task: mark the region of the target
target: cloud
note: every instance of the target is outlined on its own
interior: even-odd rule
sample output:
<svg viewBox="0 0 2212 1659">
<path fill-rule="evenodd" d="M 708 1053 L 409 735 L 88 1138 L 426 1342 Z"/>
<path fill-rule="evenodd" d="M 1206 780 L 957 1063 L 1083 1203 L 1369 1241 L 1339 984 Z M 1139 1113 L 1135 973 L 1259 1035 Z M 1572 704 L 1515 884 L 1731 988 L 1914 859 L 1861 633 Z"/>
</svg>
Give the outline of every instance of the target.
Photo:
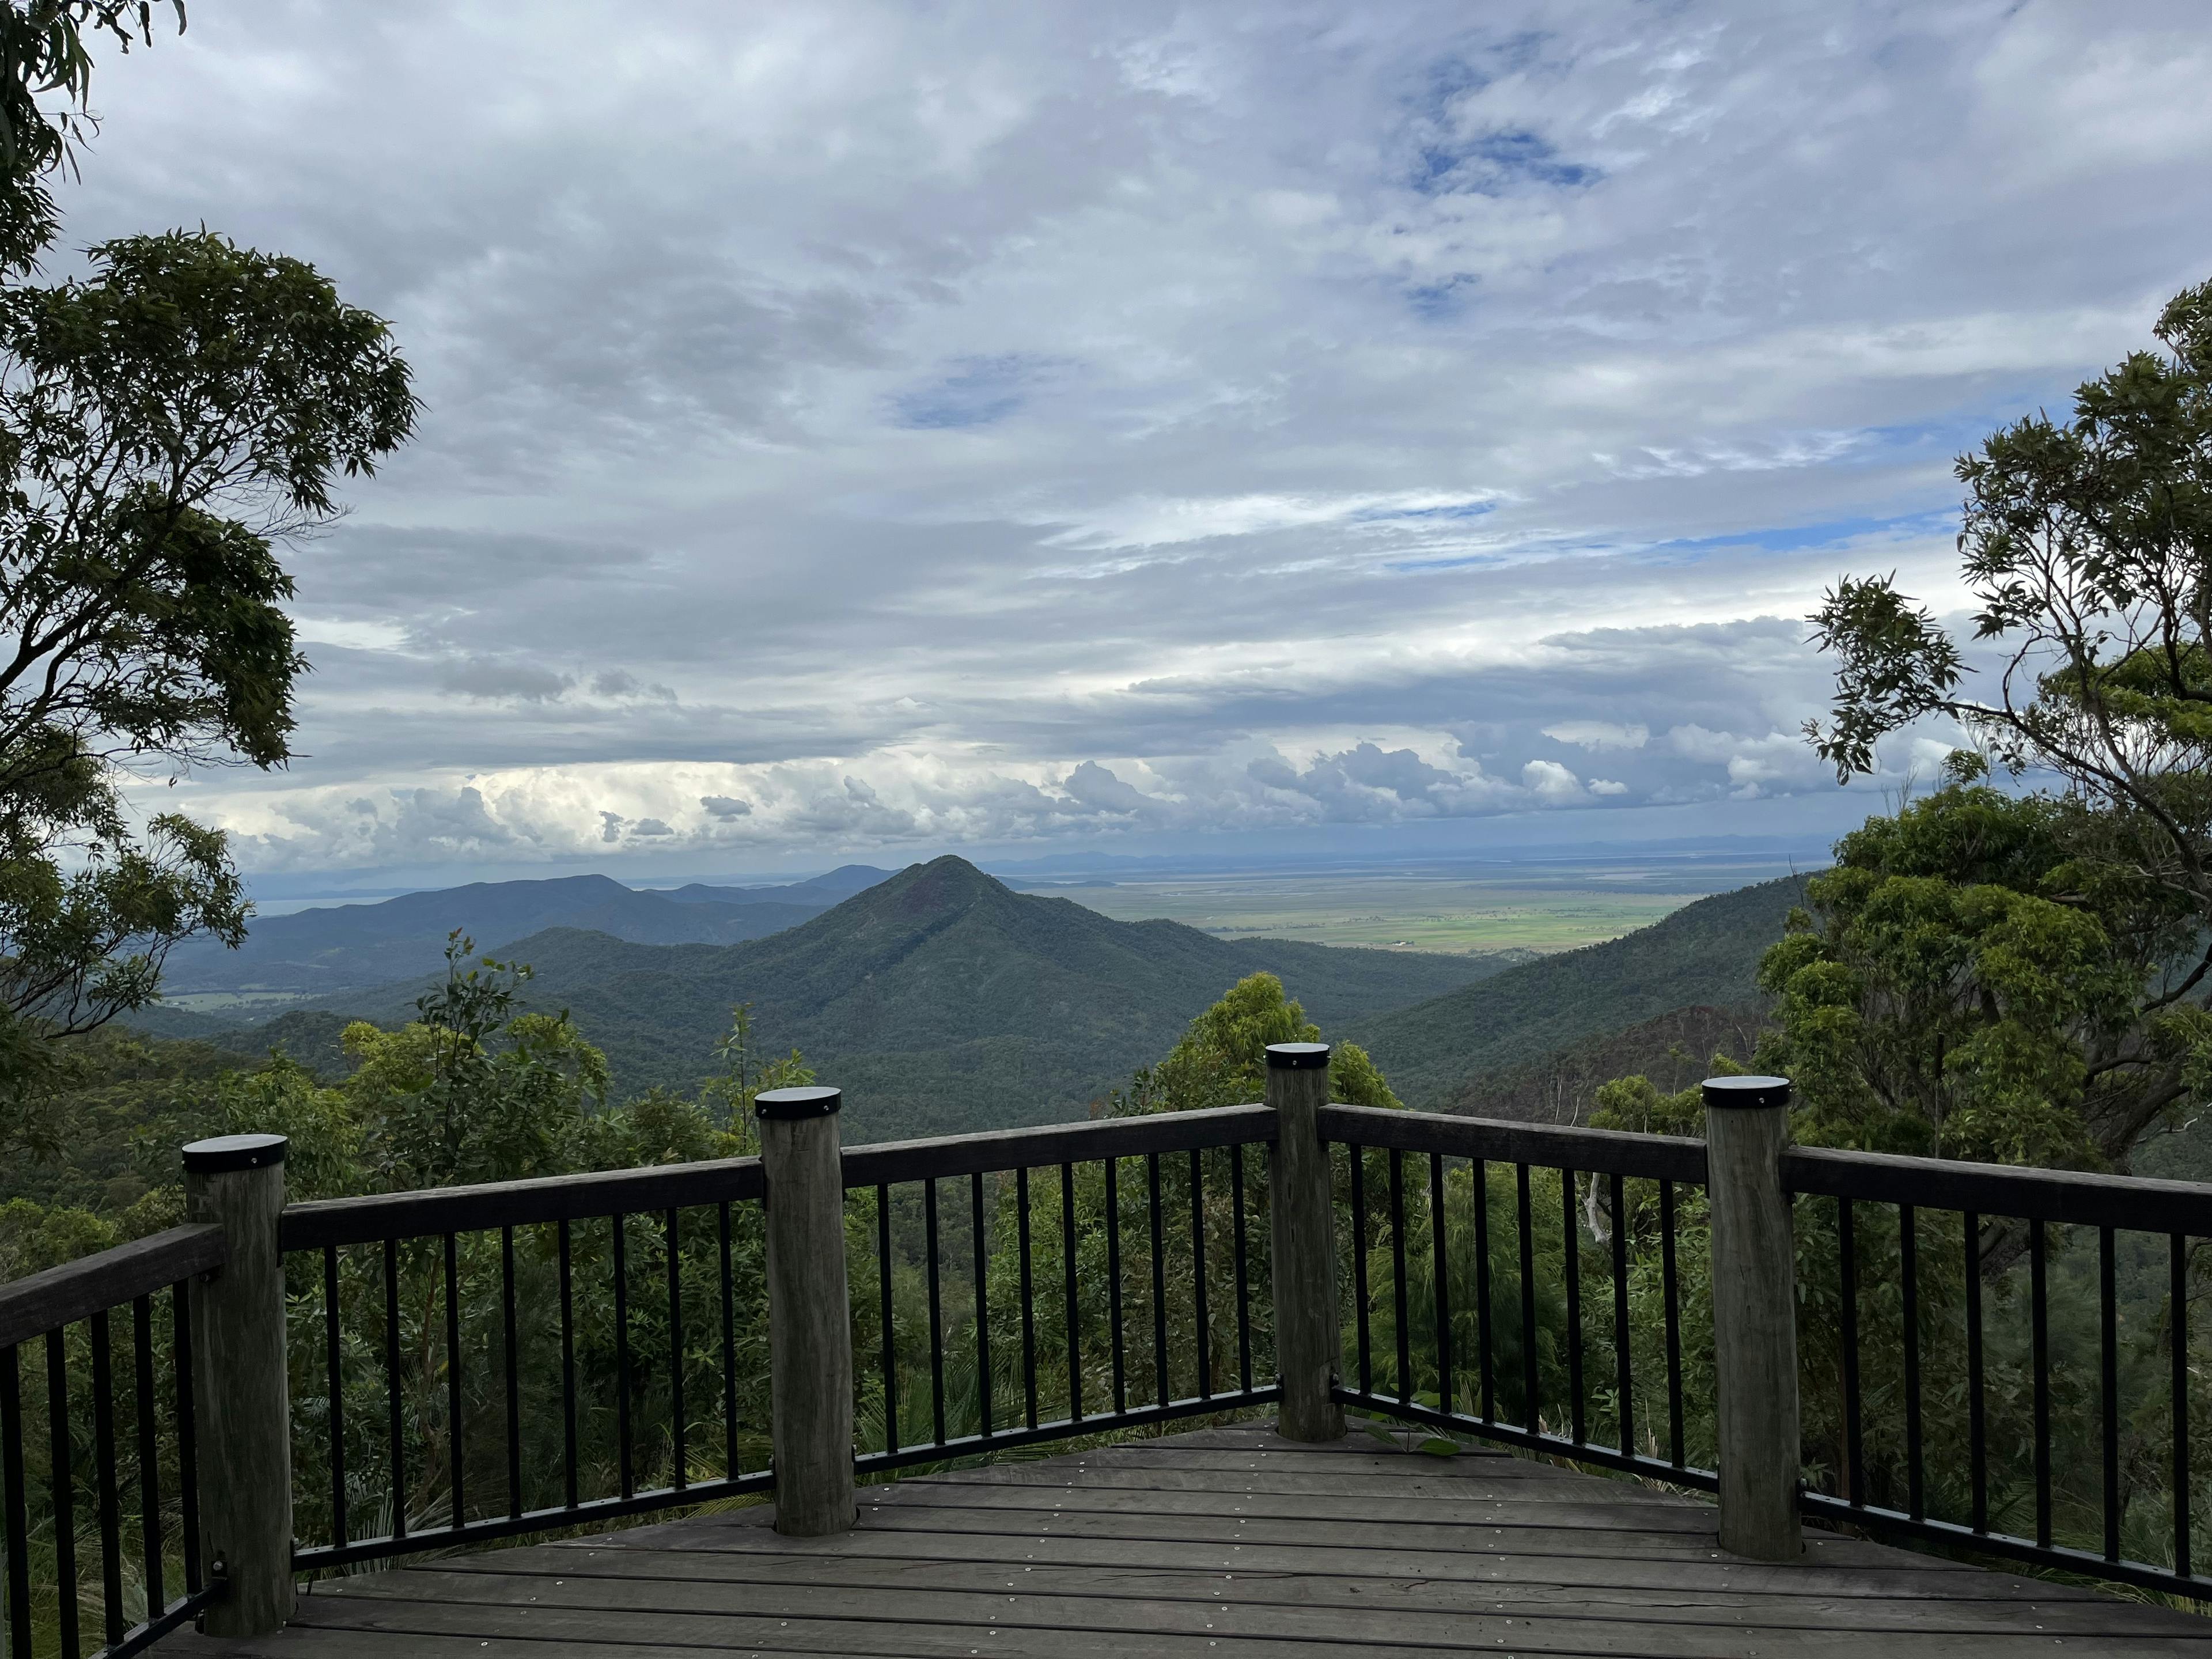
<svg viewBox="0 0 2212 1659">
<path fill-rule="evenodd" d="M 477 659 L 451 662 L 439 667 L 436 682 L 442 689 L 477 699 L 542 702 L 559 698 L 574 684 L 570 678 L 529 663 Z"/>
<path fill-rule="evenodd" d="M 1597 720 L 1570 720 L 1543 726 L 1543 734 L 1561 742 L 1600 752 L 1642 749 L 1649 740 L 1649 728 L 1641 723 L 1624 724 Z"/>
<path fill-rule="evenodd" d="M 1957 615 L 1954 456 L 2140 345 L 2162 297 L 2208 272 L 2199 228 L 2212 209 L 2212 56 L 2194 0 L 2094 9 L 1943 0 L 1911 9 L 1516 0 L 1477 9 L 1383 0 L 1322 37 L 1304 13 L 1039 5 L 651 8 L 610 55 L 598 9 L 550 0 L 520 41 L 489 15 L 398 0 L 381 7 L 211 13 L 161 50 L 102 62 L 100 143 L 65 194 L 70 242 L 198 222 L 309 259 L 393 327 L 426 401 L 419 437 L 373 478 L 343 481 L 351 517 L 287 557 L 307 654 L 297 761 L 283 775 L 204 774 L 184 794 L 258 869 L 669 859 L 1139 837 L 1182 847 L 1279 829 L 1379 848 L 1372 830 L 1531 812 L 1677 812 L 1685 835 L 1731 795 L 1856 815 L 1794 734 L 1827 693 L 1802 620 L 1840 570 L 1889 569 L 1941 613 Z"/>
<path fill-rule="evenodd" d="M 1527 762 L 1522 769 L 1523 784 L 1539 799 L 1554 802 L 1579 800 L 1584 793 L 1581 782 L 1569 769 L 1555 762 L 1541 759 Z"/>
</svg>

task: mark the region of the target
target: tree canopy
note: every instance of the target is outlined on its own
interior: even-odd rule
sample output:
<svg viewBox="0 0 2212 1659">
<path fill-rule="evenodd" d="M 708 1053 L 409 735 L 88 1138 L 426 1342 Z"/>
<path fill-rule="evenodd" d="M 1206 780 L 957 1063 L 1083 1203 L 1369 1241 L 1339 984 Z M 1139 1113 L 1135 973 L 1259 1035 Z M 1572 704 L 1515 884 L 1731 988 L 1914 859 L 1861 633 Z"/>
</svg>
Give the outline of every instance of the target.
<svg viewBox="0 0 2212 1659">
<path fill-rule="evenodd" d="M 81 1033 L 152 999 L 167 949 L 194 933 L 236 939 L 247 912 L 220 835 L 173 812 L 153 815 L 137 834 L 120 786 L 126 778 L 213 764 L 281 765 L 290 754 L 295 681 L 306 666 L 283 605 L 295 592 L 275 544 L 331 522 L 336 477 L 368 473 L 410 433 L 416 411 L 408 370 L 381 319 L 340 301 L 332 284 L 300 261 L 243 249 L 209 232 L 179 232 L 100 244 L 87 278 L 0 294 L 0 1061 L 19 1109 L 46 1036 Z"/>
<path fill-rule="evenodd" d="M 86 37 L 105 35 L 126 53 L 134 44 L 152 45 L 155 0 L 0 0 L 0 274 L 23 275 L 31 270 L 59 230 L 58 211 L 45 180 L 54 173 L 73 167 L 78 149 L 96 123 L 88 107 L 93 62 Z M 169 0 L 163 9 L 173 13 L 179 33 L 185 26 L 185 0 Z"/>
<path fill-rule="evenodd" d="M 1796 1076 L 1825 1133 L 1857 1143 L 2026 1162 L 2118 1163 L 2166 1109 L 2200 1095 L 2212 1066 L 2212 283 L 2178 294 L 2154 325 L 2163 352 L 2139 351 L 2077 390 L 2069 420 L 2036 414 L 1993 434 L 1956 469 L 1967 491 L 1958 544 L 1981 649 L 1999 653 L 1984 695 L 1972 695 L 1971 651 L 1886 577 L 1845 578 L 1814 617 L 1815 642 L 1838 659 L 1833 711 L 1807 735 L 1842 779 L 1873 770 L 1879 741 L 1932 715 L 1956 721 L 1978 747 L 1955 754 L 1939 791 L 1846 837 L 1809 894 L 1820 921 L 1802 917 L 1762 969 L 1782 1029 L 1762 1058 Z M 2027 795 L 1992 787 L 1991 769 L 2039 787 Z"/>
<path fill-rule="evenodd" d="M 1115 1115 L 1199 1109 L 1259 1101 L 1265 1095 L 1266 1047 L 1277 1043 L 1319 1042 L 1322 1035 L 1298 1002 L 1287 999 L 1280 979 L 1263 971 L 1244 977 L 1193 1022 L 1185 1035 L 1158 1065 L 1138 1070 L 1128 1090 L 1111 1096 L 1109 1108 Z M 1343 1042 L 1334 1046 L 1330 1066 L 1332 1098 L 1339 1103 L 1395 1108 L 1401 1104 L 1369 1056 L 1357 1045 Z"/>
<path fill-rule="evenodd" d="M 2212 282 L 2177 295 L 2153 330 L 2165 352 L 2139 351 L 2077 390 L 2072 417 L 2062 424 L 2040 413 L 1995 433 L 1956 469 L 1967 490 L 1959 543 L 1963 574 L 1978 603 L 1973 636 L 2003 656 L 1987 696 L 1969 696 L 1967 653 L 1929 614 L 1881 576 L 1843 580 L 1814 617 L 1816 643 L 1838 659 L 1832 716 L 1807 733 L 1841 779 L 1873 770 L 1877 741 L 1932 714 L 1956 720 L 2012 774 L 2045 773 L 2097 817 L 2077 850 L 2081 859 L 2141 877 L 2212 916 Z"/>
</svg>

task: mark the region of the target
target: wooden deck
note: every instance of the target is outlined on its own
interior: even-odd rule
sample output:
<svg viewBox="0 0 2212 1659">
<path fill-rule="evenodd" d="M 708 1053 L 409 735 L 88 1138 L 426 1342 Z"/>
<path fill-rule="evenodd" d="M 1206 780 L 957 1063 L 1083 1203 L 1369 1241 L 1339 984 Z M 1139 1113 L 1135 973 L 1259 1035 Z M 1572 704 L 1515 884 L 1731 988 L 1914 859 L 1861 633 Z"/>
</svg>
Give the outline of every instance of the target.
<svg viewBox="0 0 2212 1659">
<path fill-rule="evenodd" d="M 1333 1448 L 1297 1446 L 1256 1428 L 1211 1431 L 865 1489 L 860 1527 L 834 1540 L 784 1540 L 763 1507 L 631 1528 L 588 1539 L 462 1556 L 319 1585 L 282 1636 L 242 1644 L 179 1636 L 162 1650 L 220 1659 L 675 1659 L 683 1655 L 997 1656 L 1000 1659 L 1303 1659 L 1321 1654 L 1696 1656 L 1732 1659 L 1973 1659 L 2053 1651 L 2098 1656 L 2212 1655 L 2212 1620 L 1817 1534 L 1804 1565 L 1759 1566 L 1719 1554 L 1709 1506 L 1494 1452 L 1440 1458 L 1394 1452 L 1359 1432 Z"/>
</svg>

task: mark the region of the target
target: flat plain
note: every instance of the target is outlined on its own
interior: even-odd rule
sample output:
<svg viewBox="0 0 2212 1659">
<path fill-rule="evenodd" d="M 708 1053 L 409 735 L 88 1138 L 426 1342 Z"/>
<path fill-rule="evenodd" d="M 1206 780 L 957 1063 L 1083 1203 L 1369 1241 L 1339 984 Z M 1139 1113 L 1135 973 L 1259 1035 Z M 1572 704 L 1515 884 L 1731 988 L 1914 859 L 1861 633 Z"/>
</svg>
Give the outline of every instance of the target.
<svg viewBox="0 0 2212 1659">
<path fill-rule="evenodd" d="M 1788 873 L 1788 864 L 1767 859 L 1648 861 L 1613 860 L 1146 872 L 1135 878 L 1020 884 L 1025 890 L 1068 898 L 1118 921 L 1170 919 L 1224 938 L 1271 937 L 1324 944 L 1438 952 L 1549 954 L 1612 939 L 1654 922 L 1697 898 Z"/>
</svg>

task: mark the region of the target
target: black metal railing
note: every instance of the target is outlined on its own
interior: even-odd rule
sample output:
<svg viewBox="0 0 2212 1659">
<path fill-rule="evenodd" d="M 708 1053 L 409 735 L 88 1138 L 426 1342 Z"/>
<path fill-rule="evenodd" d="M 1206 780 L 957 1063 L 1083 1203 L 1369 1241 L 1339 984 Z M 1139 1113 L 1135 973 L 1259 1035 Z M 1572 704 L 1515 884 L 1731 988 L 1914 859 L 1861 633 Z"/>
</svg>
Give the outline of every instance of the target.
<svg viewBox="0 0 2212 1659">
<path fill-rule="evenodd" d="M 0 1286 L 0 1505 L 4 1505 L 7 1652 L 80 1658 L 89 1638 L 110 1659 L 138 1652 L 194 1616 L 221 1589 L 200 1560 L 189 1285 L 226 1260 L 225 1239 L 219 1227 L 183 1226 Z"/>
<path fill-rule="evenodd" d="M 843 1178 L 857 1205 L 872 1212 L 874 1249 L 854 1277 L 874 1279 L 874 1364 L 865 1370 L 860 1470 L 873 1472 L 1261 1405 L 1279 1397 L 1273 1376 L 1264 1229 L 1254 1226 L 1275 1119 L 1266 1106 L 1238 1107 L 848 1149 Z"/>
<path fill-rule="evenodd" d="M 1703 1185 L 1705 1148 L 1696 1140 L 1332 1105 L 1320 1111 L 1321 1133 L 1340 1152 L 1340 1264 L 1348 1273 L 1352 1352 L 1340 1400 L 1391 1417 L 1707 1491 L 1717 1486 L 1710 1448 L 1689 1443 L 1685 1415 L 1685 1340 L 1694 1361 L 1710 1354 L 1710 1325 L 1686 1334 L 1677 1188 Z"/>
<path fill-rule="evenodd" d="M 1382 1416 L 1692 1489 L 1717 1489 L 1723 1362 L 1741 1385 L 1743 1342 L 1715 1352 L 1711 1204 L 1756 1179 L 1776 1208 L 1794 1202 L 1801 1461 L 1782 1442 L 1754 1456 L 1784 1517 L 1800 1462 L 1806 1516 L 2205 1600 L 2197 1520 L 2212 1492 L 2200 1254 L 2212 1233 L 2212 1188 L 1797 1148 L 1753 1168 L 1700 1141 L 1316 1103 L 1313 1093 L 1250 1106 L 845 1149 L 818 1140 L 820 1193 L 818 1247 L 781 1262 L 842 1263 L 850 1309 L 811 1371 L 856 1394 L 853 1466 L 866 1475 L 1284 1401 L 1276 1358 L 1275 1268 L 1300 1300 L 1295 1395 L 1326 1417 L 1329 1397 Z M 0 1484 L 9 1652 L 80 1656 L 95 1621 L 109 1653 L 135 1652 L 212 1601 L 223 1583 L 197 1532 L 191 1324 L 259 1272 L 270 1354 L 286 1337 L 295 1551 L 260 1551 L 282 1575 L 605 1522 L 769 1491 L 773 1436 L 770 1349 L 791 1362 L 769 1291 L 763 1166 L 748 1158 L 301 1204 L 241 1220 L 259 1256 L 192 1226 L 0 1289 Z M 1785 1346 L 1792 1274 L 1765 1262 Z M 246 1605 L 234 1563 L 221 1619 Z M 193 1283 L 227 1261 L 230 1269 L 197 1302 Z M 1314 1302 L 1334 1282 L 1340 1321 Z M 242 1431 L 209 1414 L 203 1437 Z"/>
<path fill-rule="evenodd" d="M 294 1466 L 298 1567 L 303 1571 L 603 1522 L 766 1490 L 765 1417 L 752 1352 L 763 1339 L 758 1302 L 760 1165 L 746 1158 L 291 1205 L 281 1222 L 292 1310 Z"/>
<path fill-rule="evenodd" d="M 2212 1583 L 2198 1570 L 2195 1497 L 2210 1476 L 2205 1437 L 2191 1430 L 2209 1403 L 2198 1374 L 2208 1354 L 2190 1305 L 2199 1291 L 2196 1255 L 2212 1231 L 2212 1188 L 2183 1183 L 1800 1148 L 1783 1154 L 1782 1179 L 1797 1203 L 1803 1292 L 1817 1302 L 1824 1279 L 1836 1309 L 1832 1350 L 1820 1326 L 1801 1334 L 1809 1400 L 1821 1397 L 1832 1352 L 1837 1413 L 1825 1447 L 1808 1443 L 1805 1513 L 2155 1590 L 2212 1601 Z M 1965 1435 L 1929 1433 L 1931 1404 L 1958 1414 L 1951 1401 L 1963 1401 Z"/>
</svg>

